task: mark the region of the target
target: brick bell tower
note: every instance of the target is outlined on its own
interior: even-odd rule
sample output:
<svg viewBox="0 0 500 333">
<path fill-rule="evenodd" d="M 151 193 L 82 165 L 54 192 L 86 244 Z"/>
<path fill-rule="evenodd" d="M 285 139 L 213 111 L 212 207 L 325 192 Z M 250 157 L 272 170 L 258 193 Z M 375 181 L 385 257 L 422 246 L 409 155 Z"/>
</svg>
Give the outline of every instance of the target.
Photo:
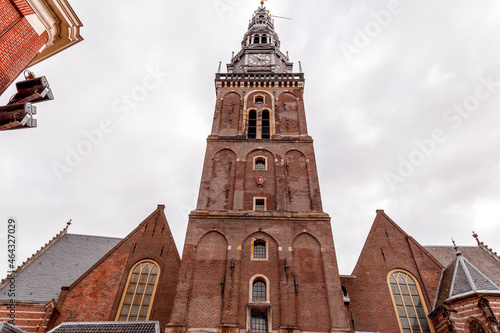
<svg viewBox="0 0 500 333">
<path fill-rule="evenodd" d="M 165 332 L 349 332 L 349 326 L 344 305 L 329 216 L 323 212 L 312 140 L 307 131 L 303 97 L 304 74 L 293 72 L 293 64 L 285 54 L 280 51 L 280 41 L 270 14 L 262 2 L 260 7 L 255 11 L 241 45 L 241 51 L 234 55 L 227 67 L 227 73 L 216 73 L 216 102 L 212 131 L 207 140 L 207 147 L 197 207 L 190 215 L 173 312 Z"/>
</svg>

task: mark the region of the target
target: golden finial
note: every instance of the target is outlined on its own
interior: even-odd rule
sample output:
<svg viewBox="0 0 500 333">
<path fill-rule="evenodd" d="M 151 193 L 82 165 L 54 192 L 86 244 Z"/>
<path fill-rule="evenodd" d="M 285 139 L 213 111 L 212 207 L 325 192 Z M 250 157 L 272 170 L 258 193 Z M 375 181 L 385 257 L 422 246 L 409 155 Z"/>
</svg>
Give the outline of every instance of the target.
<svg viewBox="0 0 500 333">
<path fill-rule="evenodd" d="M 264 4 L 264 0 L 261 0 L 260 4 L 263 6 Z"/>
</svg>

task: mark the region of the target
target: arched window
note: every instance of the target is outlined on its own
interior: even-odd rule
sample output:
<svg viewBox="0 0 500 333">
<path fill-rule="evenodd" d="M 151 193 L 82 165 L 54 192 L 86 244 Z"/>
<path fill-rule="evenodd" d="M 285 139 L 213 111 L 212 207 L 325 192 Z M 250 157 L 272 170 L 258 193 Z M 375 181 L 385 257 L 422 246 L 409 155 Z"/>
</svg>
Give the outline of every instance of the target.
<svg viewBox="0 0 500 333">
<path fill-rule="evenodd" d="M 138 263 L 132 268 L 124 291 L 116 319 L 118 321 L 147 321 L 149 316 L 154 297 L 155 291 L 158 283 L 159 271 L 158 265 L 152 261 L 146 260 Z"/>
<path fill-rule="evenodd" d="M 262 113 L 262 139 L 270 139 L 270 122 L 269 111 L 265 110 Z"/>
<path fill-rule="evenodd" d="M 262 35 L 261 39 L 261 43 L 263 44 L 267 44 L 268 43 L 268 39 L 267 35 Z"/>
<path fill-rule="evenodd" d="M 267 295 L 266 284 L 264 280 L 258 279 L 253 282 L 252 289 L 252 301 L 266 301 L 267 299 Z"/>
<path fill-rule="evenodd" d="M 257 121 L 256 112 L 255 110 L 251 110 L 249 113 L 248 122 L 248 138 L 250 139 L 254 139 L 256 138 L 257 128 Z"/>
<path fill-rule="evenodd" d="M 260 37 L 259 35 L 255 35 L 253 41 L 254 44 L 260 44 Z"/>
<path fill-rule="evenodd" d="M 265 157 L 256 157 L 254 161 L 254 170 L 265 170 L 266 168 L 266 161 Z"/>
<path fill-rule="evenodd" d="M 265 241 L 261 239 L 256 239 L 258 240 L 254 240 L 253 245 L 253 253 L 252 258 L 255 259 L 265 259 L 267 258 L 266 243 Z"/>
<path fill-rule="evenodd" d="M 389 275 L 389 285 L 401 330 L 404 333 L 429 333 L 433 332 L 427 318 L 426 314 L 427 310 L 422 300 L 420 289 L 418 285 L 410 275 L 402 271 L 396 271 Z"/>
<path fill-rule="evenodd" d="M 265 276 L 257 275 L 250 279 L 249 284 L 250 289 L 249 300 L 249 306 L 247 312 L 247 331 L 252 332 L 269 332 L 269 327 L 268 322 L 271 321 L 271 313 L 270 298 L 269 281 Z M 269 304 L 267 306 L 263 303 Z"/>
<path fill-rule="evenodd" d="M 472 333 L 486 333 L 485 329 L 484 328 L 478 320 L 474 319 L 472 319 L 469 324 L 469 332 Z"/>
</svg>

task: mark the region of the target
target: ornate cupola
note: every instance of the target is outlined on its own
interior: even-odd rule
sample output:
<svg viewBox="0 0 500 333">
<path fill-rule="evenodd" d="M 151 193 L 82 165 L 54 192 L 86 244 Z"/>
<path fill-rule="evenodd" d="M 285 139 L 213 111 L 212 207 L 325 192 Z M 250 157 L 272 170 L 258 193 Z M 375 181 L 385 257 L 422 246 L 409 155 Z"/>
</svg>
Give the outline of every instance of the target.
<svg viewBox="0 0 500 333">
<path fill-rule="evenodd" d="M 267 10 L 262 1 L 260 7 L 255 11 L 241 44 L 242 50 L 232 57 L 231 61 L 227 66 L 228 73 L 270 72 L 277 73 L 291 73 L 293 69 L 293 64 L 289 60 L 288 55 L 283 54 L 280 50 L 280 42 L 278 34 L 274 31 L 274 21 L 269 11 Z"/>
</svg>

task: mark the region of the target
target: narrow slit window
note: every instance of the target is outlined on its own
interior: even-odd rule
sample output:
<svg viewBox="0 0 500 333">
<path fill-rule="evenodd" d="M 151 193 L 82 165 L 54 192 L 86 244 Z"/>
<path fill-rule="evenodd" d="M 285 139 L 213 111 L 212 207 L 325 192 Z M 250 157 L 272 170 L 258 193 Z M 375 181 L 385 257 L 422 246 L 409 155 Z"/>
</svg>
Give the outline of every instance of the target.
<svg viewBox="0 0 500 333">
<path fill-rule="evenodd" d="M 262 114 L 262 139 L 270 139 L 270 121 L 269 112 L 267 111 L 263 111 Z"/>
<path fill-rule="evenodd" d="M 248 138 L 250 139 L 254 139 L 256 138 L 257 126 L 257 121 L 256 112 L 257 111 L 253 110 L 249 112 L 248 123 Z"/>
</svg>

